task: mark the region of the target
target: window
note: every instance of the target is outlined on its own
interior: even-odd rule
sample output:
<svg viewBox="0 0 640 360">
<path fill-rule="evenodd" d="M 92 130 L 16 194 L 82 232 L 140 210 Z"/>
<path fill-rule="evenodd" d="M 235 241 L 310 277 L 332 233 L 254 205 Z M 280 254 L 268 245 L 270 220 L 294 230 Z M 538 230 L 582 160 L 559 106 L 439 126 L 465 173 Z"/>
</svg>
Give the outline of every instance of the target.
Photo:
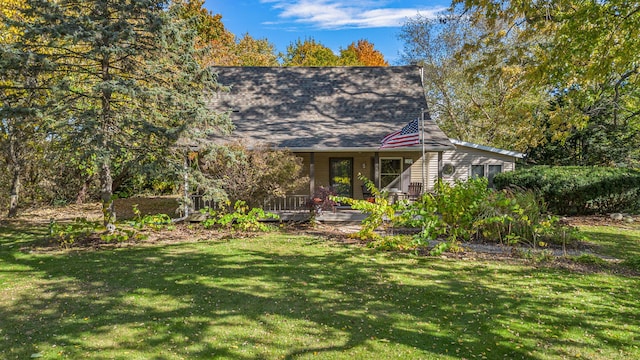
<svg viewBox="0 0 640 360">
<path fill-rule="evenodd" d="M 483 177 L 485 176 L 484 167 L 484 165 L 472 165 L 471 168 L 471 176 L 472 178 Z"/>
<path fill-rule="evenodd" d="M 402 158 L 380 158 L 380 175 L 381 177 L 380 182 L 381 188 L 396 188 L 401 189 L 402 187 L 401 180 L 402 176 Z"/>
<path fill-rule="evenodd" d="M 449 163 L 446 164 L 445 163 L 442 169 L 442 172 L 444 176 L 450 176 L 454 175 L 455 171 L 455 167 L 453 164 Z"/>
<path fill-rule="evenodd" d="M 502 165 L 488 165 L 488 170 L 487 175 L 490 188 L 491 187 L 493 187 L 493 178 L 494 178 L 496 174 L 498 174 L 502 172 Z"/>
<path fill-rule="evenodd" d="M 471 165 L 471 178 L 483 177 L 487 177 L 489 187 L 493 187 L 493 179 L 495 175 L 501 173 L 504 165 Z"/>
<path fill-rule="evenodd" d="M 329 171 L 330 181 L 330 186 L 334 189 L 338 196 L 353 197 L 353 158 L 330 158 L 330 167 Z"/>
</svg>

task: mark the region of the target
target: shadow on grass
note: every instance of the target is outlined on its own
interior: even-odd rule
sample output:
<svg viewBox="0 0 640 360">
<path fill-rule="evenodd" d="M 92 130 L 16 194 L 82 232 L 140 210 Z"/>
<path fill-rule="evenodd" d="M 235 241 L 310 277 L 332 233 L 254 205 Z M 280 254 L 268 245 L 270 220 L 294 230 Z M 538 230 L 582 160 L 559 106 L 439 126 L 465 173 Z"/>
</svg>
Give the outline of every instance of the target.
<svg viewBox="0 0 640 360">
<path fill-rule="evenodd" d="M 2 356 L 9 358 L 27 358 L 44 346 L 57 348 L 67 357 L 128 358 L 128 354 L 146 358 L 226 358 L 235 359 L 290 358 L 352 352 L 356 358 L 373 356 L 390 357 L 393 351 L 407 351 L 406 355 L 396 354 L 395 358 L 409 358 L 422 354 L 436 357 L 537 359 L 541 351 L 551 357 L 569 355 L 562 350 L 567 346 L 586 350 L 595 344 L 606 343 L 613 349 L 631 348 L 632 344 L 615 336 L 618 327 L 631 322 L 633 326 L 624 330 L 640 339 L 636 299 L 640 298 L 640 286 L 619 293 L 611 292 L 607 303 L 577 303 L 572 312 L 557 302 L 576 292 L 576 284 L 565 284 L 562 279 L 567 273 L 546 269 L 489 266 L 386 255 L 380 258 L 364 249 L 333 249 L 310 244 L 313 239 L 283 240 L 274 250 L 268 242 L 258 239 L 219 243 L 210 242 L 154 247 L 75 252 L 55 255 L 23 255 L 2 249 L 0 268 L 9 269 L 0 279 L 12 277 L 11 268 L 19 268 L 2 295 L 13 297 L 0 308 Z M 577 292 L 591 293 L 602 291 L 587 281 Z M 571 338 L 567 332 L 590 332 L 590 337 Z M 491 281 L 505 281 L 513 281 L 511 286 L 491 286 Z M 16 289 L 31 280 L 32 292 Z M 541 295 L 536 286 L 546 288 Z"/>
<path fill-rule="evenodd" d="M 623 229 L 616 227 L 592 226 L 583 226 L 580 230 L 588 237 L 589 241 L 598 247 L 598 252 L 606 255 L 622 259 L 633 257 L 640 257 L 640 230 Z"/>
</svg>

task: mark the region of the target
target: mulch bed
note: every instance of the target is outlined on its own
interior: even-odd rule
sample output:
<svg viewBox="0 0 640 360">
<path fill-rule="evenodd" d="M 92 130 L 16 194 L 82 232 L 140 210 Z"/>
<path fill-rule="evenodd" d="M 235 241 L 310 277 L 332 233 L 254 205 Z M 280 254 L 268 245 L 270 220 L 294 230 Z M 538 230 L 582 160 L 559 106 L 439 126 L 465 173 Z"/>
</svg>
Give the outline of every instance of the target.
<svg viewBox="0 0 640 360">
<path fill-rule="evenodd" d="M 621 266 L 614 260 L 609 260 L 606 265 L 584 264 L 578 263 L 565 256 L 554 256 L 552 260 L 539 262 L 522 257 L 522 251 L 504 247 L 499 251 L 485 250 L 494 244 L 462 244 L 465 250 L 458 253 L 445 253 L 440 257 L 461 260 L 474 260 L 501 261 L 519 263 L 527 262 L 534 266 L 554 267 L 582 273 L 609 272 L 633 276 L 640 275 Z M 174 229 L 157 231 L 144 230 L 145 240 L 132 240 L 116 243 L 103 242 L 99 234 L 94 234 L 73 244 L 73 249 L 97 249 L 119 247 L 144 246 L 192 241 L 225 241 L 235 238 L 259 236 L 261 234 L 206 230 L 196 225 L 183 224 L 175 224 Z M 54 221 L 63 223 L 78 218 L 84 218 L 90 221 L 99 221 L 102 215 L 100 203 L 73 205 L 62 208 L 40 208 L 23 211 L 17 219 L 3 219 L 4 222 L 23 227 L 45 224 Z M 293 234 L 310 235 L 343 245 L 365 246 L 367 243 L 349 235 L 359 230 L 358 224 L 323 224 L 293 223 L 283 226 L 283 231 Z M 133 206 L 136 205 L 143 215 L 149 214 L 168 213 L 173 217 L 178 205 L 175 197 L 154 197 L 144 198 L 119 199 L 116 203 L 119 219 L 133 218 Z M 640 218 L 636 216 L 633 223 L 613 220 L 610 216 L 595 215 L 593 216 L 567 217 L 562 219 L 564 223 L 574 226 L 614 226 L 627 229 L 640 229 Z M 61 249 L 57 243 L 50 242 L 44 241 L 24 251 L 46 252 Z M 587 243 L 577 250 L 592 253 Z M 417 251 L 427 256 L 429 250 L 425 248 Z"/>
</svg>

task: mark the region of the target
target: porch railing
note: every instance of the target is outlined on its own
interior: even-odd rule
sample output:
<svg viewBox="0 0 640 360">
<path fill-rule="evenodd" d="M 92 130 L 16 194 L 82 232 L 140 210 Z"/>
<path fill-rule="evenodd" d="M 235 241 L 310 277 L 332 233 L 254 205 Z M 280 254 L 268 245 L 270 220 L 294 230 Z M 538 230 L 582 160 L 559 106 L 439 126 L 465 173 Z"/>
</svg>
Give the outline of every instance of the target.
<svg viewBox="0 0 640 360">
<path fill-rule="evenodd" d="M 308 203 L 309 199 L 309 195 L 287 195 L 282 198 L 278 198 L 269 200 L 264 203 L 263 208 L 266 211 L 309 211 Z"/>
<path fill-rule="evenodd" d="M 309 195 L 286 195 L 285 197 L 273 199 L 265 201 L 262 207 L 264 211 L 293 211 L 300 212 L 309 210 L 308 205 Z M 221 207 L 219 203 L 209 200 L 204 200 L 201 195 L 192 195 L 191 198 L 194 210 L 197 211 L 208 207 L 214 209 L 220 209 Z"/>
<path fill-rule="evenodd" d="M 286 195 L 285 197 L 272 199 L 265 201 L 262 207 L 264 211 L 279 212 L 298 212 L 309 211 L 309 195 Z M 214 201 L 206 200 L 205 201 L 201 195 L 192 195 L 191 198 L 194 210 L 198 211 L 207 207 L 214 209 L 219 209 L 221 208 L 220 204 Z M 392 203 L 402 200 L 414 201 L 409 194 L 403 193 L 389 193 L 389 199 Z"/>
</svg>

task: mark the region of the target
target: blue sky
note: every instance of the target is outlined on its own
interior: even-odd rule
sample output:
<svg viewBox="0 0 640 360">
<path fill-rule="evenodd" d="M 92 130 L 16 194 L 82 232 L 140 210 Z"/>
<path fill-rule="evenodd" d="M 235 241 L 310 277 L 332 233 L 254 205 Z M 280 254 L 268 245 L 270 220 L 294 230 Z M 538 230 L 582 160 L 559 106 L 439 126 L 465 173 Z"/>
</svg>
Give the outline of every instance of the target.
<svg viewBox="0 0 640 360">
<path fill-rule="evenodd" d="M 219 13 L 226 28 L 237 36 L 241 36 L 247 32 L 255 38 L 266 38 L 275 45 L 277 51 L 285 52 L 288 45 L 298 39 L 312 38 L 330 48 L 337 54 L 340 48 L 345 48 L 351 43 L 360 39 L 366 39 L 374 44 L 376 49 L 380 50 L 391 65 L 399 65 L 399 54 L 403 45 L 397 38 L 403 23 L 408 19 L 418 15 L 431 16 L 435 13 L 443 10 L 449 5 L 449 1 L 435 0 L 406 0 L 402 1 L 386 0 L 369 0 L 359 1 L 335 0 L 205 0 L 205 7 L 215 14 Z"/>
</svg>

